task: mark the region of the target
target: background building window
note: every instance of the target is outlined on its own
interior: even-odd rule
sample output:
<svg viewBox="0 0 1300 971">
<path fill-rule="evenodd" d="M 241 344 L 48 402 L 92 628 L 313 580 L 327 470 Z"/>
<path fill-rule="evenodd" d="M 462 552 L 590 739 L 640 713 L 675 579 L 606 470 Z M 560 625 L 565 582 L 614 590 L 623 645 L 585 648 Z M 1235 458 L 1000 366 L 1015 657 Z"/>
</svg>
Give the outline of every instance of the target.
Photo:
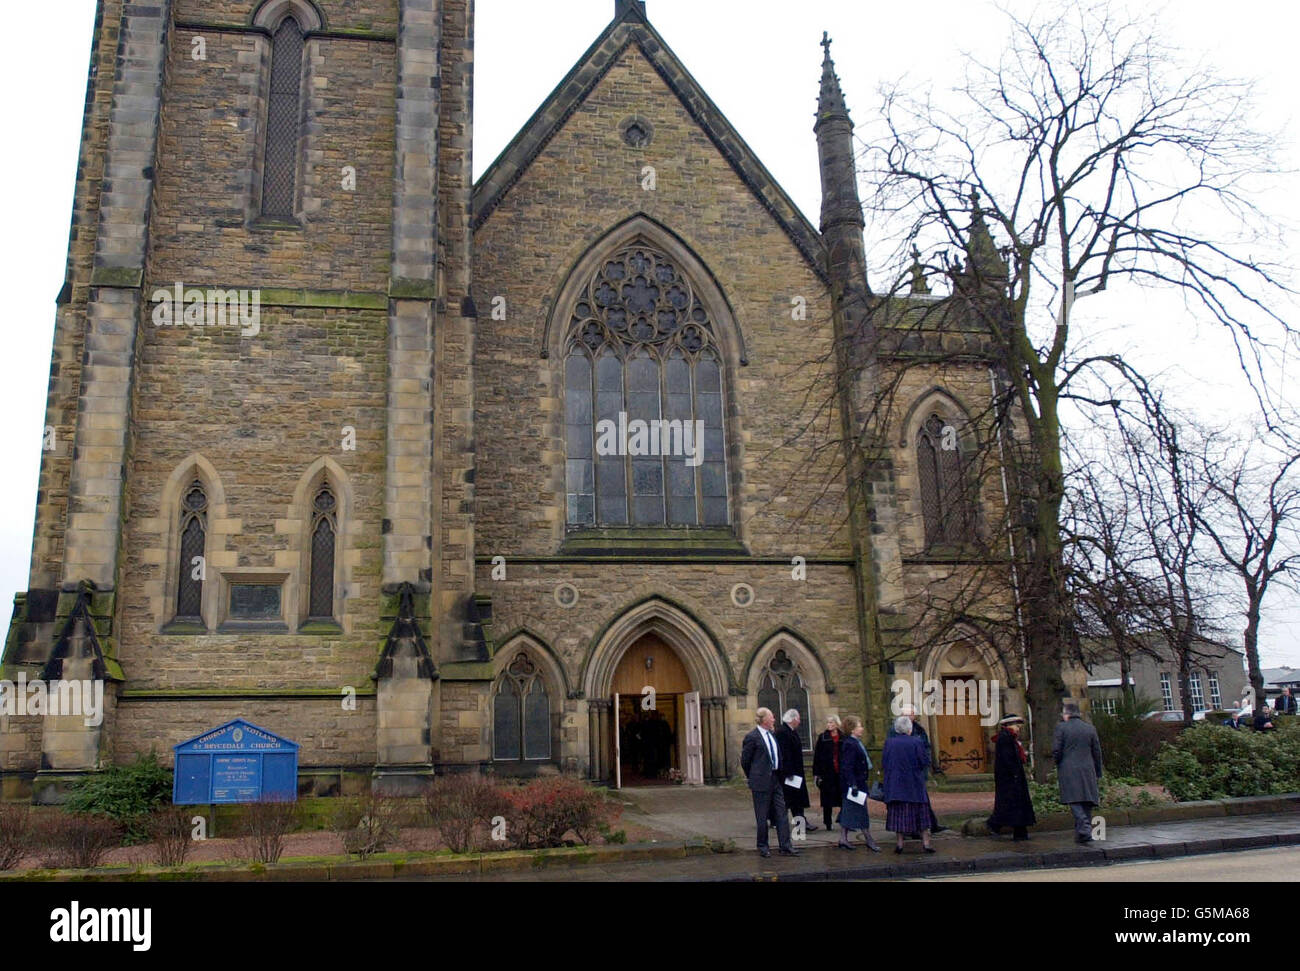
<svg viewBox="0 0 1300 971">
<path fill-rule="evenodd" d="M 1222 710 L 1222 703 L 1219 680 L 1216 672 L 1209 672 L 1208 676 L 1210 692 L 1210 704 L 1212 709 L 1217 710 Z"/>
<path fill-rule="evenodd" d="M 1164 711 L 1174 711 L 1171 677 L 1170 673 L 1160 673 L 1160 679 L 1161 693 Z"/>
<path fill-rule="evenodd" d="M 206 569 L 205 556 L 207 497 L 200 481 L 195 479 L 182 498 L 180 522 L 180 550 L 176 610 L 176 619 L 202 623 L 202 587 Z"/>
<path fill-rule="evenodd" d="M 801 722 L 797 733 L 804 751 L 811 749 L 811 721 L 807 689 L 796 666 L 783 650 L 777 650 L 765 669 L 759 683 L 758 698 L 758 707 L 766 707 L 773 711 L 779 724 L 786 711 L 792 708 L 799 711 Z"/>
<path fill-rule="evenodd" d="M 265 140 L 261 215 L 291 220 L 294 216 L 301 103 L 301 81 L 304 46 L 304 36 L 298 21 L 289 15 L 276 27 L 272 37 L 272 57 Z"/>
<path fill-rule="evenodd" d="M 1189 684 L 1192 704 L 1194 711 L 1199 711 L 1204 709 L 1204 698 L 1200 674 L 1198 673 L 1191 673 L 1189 677 Z"/>
<path fill-rule="evenodd" d="M 493 759 L 499 761 L 549 760 L 551 756 L 551 724 L 549 698 L 537 667 L 526 654 L 520 653 L 512 661 L 499 683 L 493 702 Z"/>
<path fill-rule="evenodd" d="M 687 279 L 667 256 L 645 245 L 628 248 L 603 261 L 577 301 L 571 319 L 565 369 L 567 522 L 570 526 L 677 525 L 726 526 L 729 522 L 721 359 L 708 315 Z"/>
</svg>

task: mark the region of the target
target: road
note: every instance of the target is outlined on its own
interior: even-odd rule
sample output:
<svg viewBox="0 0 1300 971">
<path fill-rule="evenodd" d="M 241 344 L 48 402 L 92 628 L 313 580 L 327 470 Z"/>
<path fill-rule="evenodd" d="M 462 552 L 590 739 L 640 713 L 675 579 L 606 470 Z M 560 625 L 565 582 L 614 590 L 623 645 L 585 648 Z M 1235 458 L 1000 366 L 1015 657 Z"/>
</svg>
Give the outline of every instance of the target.
<svg viewBox="0 0 1300 971">
<path fill-rule="evenodd" d="M 1300 882 L 1300 847 L 1279 847 L 1269 849 L 1213 854 L 1164 860 L 1140 861 L 1095 867 L 1008 871 L 947 877 L 915 878 L 908 882 L 1011 882 L 1126 883 L 1172 881 L 1212 881 L 1217 882 L 1258 881 L 1265 872 L 1269 881 Z"/>
</svg>

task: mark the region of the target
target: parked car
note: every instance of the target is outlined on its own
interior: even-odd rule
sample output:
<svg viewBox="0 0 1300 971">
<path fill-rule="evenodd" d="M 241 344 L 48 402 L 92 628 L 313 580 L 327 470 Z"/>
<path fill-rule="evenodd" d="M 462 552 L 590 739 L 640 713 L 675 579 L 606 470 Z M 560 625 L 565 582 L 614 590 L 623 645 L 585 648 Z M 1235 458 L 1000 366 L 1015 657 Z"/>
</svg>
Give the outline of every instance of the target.
<svg viewBox="0 0 1300 971">
<path fill-rule="evenodd" d="M 1148 720 L 1152 720 L 1162 722 L 1180 722 L 1184 720 L 1183 712 L 1178 709 L 1173 711 L 1160 711 L 1152 712 L 1144 717 Z"/>
</svg>

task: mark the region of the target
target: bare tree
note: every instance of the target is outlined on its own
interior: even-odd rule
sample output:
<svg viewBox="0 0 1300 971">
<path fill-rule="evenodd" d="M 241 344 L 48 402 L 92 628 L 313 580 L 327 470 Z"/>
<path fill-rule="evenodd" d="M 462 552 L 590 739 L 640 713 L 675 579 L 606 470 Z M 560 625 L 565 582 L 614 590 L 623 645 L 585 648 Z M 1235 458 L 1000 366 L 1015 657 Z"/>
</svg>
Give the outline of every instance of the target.
<svg viewBox="0 0 1300 971">
<path fill-rule="evenodd" d="M 1300 574 L 1300 451 L 1284 437 L 1257 438 L 1235 445 L 1218 446 L 1216 436 L 1205 436 L 1201 447 L 1190 455 L 1198 476 L 1205 482 L 1211 502 L 1197 511 L 1199 523 L 1222 564 L 1241 585 L 1245 619 L 1243 643 L 1256 704 L 1261 706 L 1265 698 L 1258 643 L 1262 606 L 1267 596 L 1279 585 L 1295 589 L 1295 580 Z"/>
<path fill-rule="evenodd" d="M 886 92 L 880 132 L 867 136 L 862 173 L 873 227 L 892 227 L 898 282 L 886 296 L 866 294 L 866 324 L 844 334 L 855 350 L 842 361 L 886 361 L 884 368 L 856 364 L 867 401 L 857 408 L 847 448 L 873 450 L 899 417 L 893 405 L 909 368 L 926 367 L 932 373 L 976 359 L 989 363 L 994 379 L 986 412 L 972 421 L 985 431 L 971 437 L 986 454 L 967 464 L 1000 471 L 1008 484 L 998 543 L 986 542 L 986 552 L 1011 566 L 1015 622 L 1028 667 L 1030 709 L 1049 725 L 1066 691 L 1061 669 L 1077 644 L 1061 521 L 1067 474 L 1062 443 L 1074 410 L 1147 411 L 1152 394 L 1145 380 L 1121 354 L 1107 351 L 1077 322 L 1077 301 L 1121 284 L 1172 288 L 1231 334 L 1243 372 L 1269 422 L 1275 411 L 1266 379 L 1270 351 L 1293 335 L 1271 301 L 1289 294 L 1281 268 L 1252 256 L 1252 244 L 1271 222 L 1251 201 L 1255 177 L 1272 173 L 1272 139 L 1249 128 L 1250 85 L 1216 77 L 1202 65 L 1188 71 L 1159 41 L 1155 22 L 1123 20 L 1105 3 L 1064 4 L 1026 20 L 1007 13 L 1012 35 L 998 64 L 967 60 L 966 78 L 948 106 L 895 89 Z M 1050 765 L 1050 731 L 1034 731 L 1035 775 L 1044 779 Z M 924 297 L 931 280 L 949 281 L 951 297 L 939 303 Z M 977 607 L 964 594 L 952 609 L 968 613 Z M 955 334 L 955 319 L 979 338 Z M 1187 610 L 1181 644 L 1193 635 Z"/>
</svg>

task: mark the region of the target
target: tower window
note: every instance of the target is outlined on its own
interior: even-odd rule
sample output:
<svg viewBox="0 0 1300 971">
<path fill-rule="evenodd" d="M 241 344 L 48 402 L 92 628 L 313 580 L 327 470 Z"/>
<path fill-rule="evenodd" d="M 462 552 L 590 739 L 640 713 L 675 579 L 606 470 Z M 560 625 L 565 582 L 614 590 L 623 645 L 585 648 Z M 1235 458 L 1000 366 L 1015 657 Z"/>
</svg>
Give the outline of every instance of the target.
<svg viewBox="0 0 1300 971">
<path fill-rule="evenodd" d="M 316 493 L 313 503 L 313 515 L 311 533 L 310 575 L 309 596 L 309 620 L 329 620 L 334 618 L 335 555 L 337 527 L 336 511 L 338 503 L 329 487 L 325 486 Z"/>
<path fill-rule="evenodd" d="M 262 195 L 262 216 L 289 219 L 294 217 L 301 102 L 301 77 L 305 37 L 297 20 L 290 15 L 282 21 L 273 33 L 270 87 L 267 112 Z"/>
<path fill-rule="evenodd" d="M 970 539 L 973 519 L 969 496 L 965 487 L 961 453 L 954 430 L 935 413 L 926 420 L 917 438 L 916 457 L 920 502 L 925 532 L 925 544 L 927 548 L 938 545 L 963 543 Z"/>
</svg>

